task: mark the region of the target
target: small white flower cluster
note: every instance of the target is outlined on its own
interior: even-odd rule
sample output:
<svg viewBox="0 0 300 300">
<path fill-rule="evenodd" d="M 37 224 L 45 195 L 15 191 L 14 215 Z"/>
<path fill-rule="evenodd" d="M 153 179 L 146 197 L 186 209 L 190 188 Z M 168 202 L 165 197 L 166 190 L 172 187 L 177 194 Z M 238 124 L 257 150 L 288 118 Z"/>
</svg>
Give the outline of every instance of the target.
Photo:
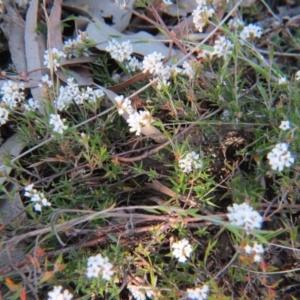
<svg viewBox="0 0 300 300">
<path fill-rule="evenodd" d="M 154 75 L 158 73 L 157 66 L 157 65 L 161 65 L 158 67 L 160 70 L 162 63 L 161 61 L 165 58 L 164 57 L 161 53 L 157 53 L 156 51 L 144 57 L 142 64 L 143 64 L 143 73 L 149 72 L 150 74 L 154 74 Z"/>
<path fill-rule="evenodd" d="M 228 38 L 224 36 L 221 36 L 215 41 L 214 50 L 212 54 L 213 55 L 217 55 L 218 58 L 223 57 L 224 59 L 232 54 L 233 44 Z"/>
<path fill-rule="evenodd" d="M 39 192 L 35 189 L 33 189 L 34 184 L 30 184 L 24 188 L 25 192 L 24 196 L 27 197 L 31 198 L 30 200 L 31 202 L 35 202 L 34 209 L 41 212 L 42 210 L 42 206 L 47 207 L 51 206 L 51 204 L 45 197 L 43 193 Z"/>
<path fill-rule="evenodd" d="M 6 123 L 8 119 L 9 113 L 10 112 L 6 109 L 2 107 L 0 107 L 0 125 L 2 125 Z"/>
<path fill-rule="evenodd" d="M 199 32 L 201 32 L 203 31 L 203 27 L 207 25 L 209 18 L 212 17 L 215 12 L 213 8 L 208 8 L 208 6 L 198 5 L 193 11 L 192 16 L 193 14 L 193 22 L 196 28 Z M 201 1 L 201 3 L 204 3 L 204 1 Z"/>
<path fill-rule="evenodd" d="M 248 235 L 252 229 L 260 229 L 262 225 L 263 221 L 263 220 L 262 216 L 249 205 L 247 203 L 239 204 L 234 203 L 232 207 L 227 208 L 228 212 L 227 216 L 229 220 L 232 225 L 240 226 L 244 227 L 245 230 Z"/>
<path fill-rule="evenodd" d="M 289 83 L 288 79 L 285 77 L 280 77 L 278 80 L 278 85 L 282 85 L 287 84 Z"/>
<path fill-rule="evenodd" d="M 295 79 L 296 81 L 300 81 L 300 70 L 298 70 L 295 74 Z"/>
<path fill-rule="evenodd" d="M 107 48 L 106 46 L 106 51 L 110 53 L 111 57 L 117 61 L 122 62 L 123 62 L 126 60 L 130 60 L 131 58 L 131 54 L 133 53 L 133 49 L 131 44 L 129 40 L 121 43 L 119 43 L 115 40 L 111 40 L 113 41 L 109 41 Z"/>
<path fill-rule="evenodd" d="M 59 49 L 53 48 L 52 49 L 46 50 L 44 56 L 44 64 L 48 69 L 52 69 L 53 68 L 56 72 L 57 70 L 57 68 L 60 67 L 60 61 L 64 56 L 66 59 L 66 54 L 62 51 L 57 50 Z"/>
<path fill-rule="evenodd" d="M 121 43 L 119 43 L 115 40 L 111 40 L 113 41 L 109 41 L 109 43 L 107 47 L 106 46 L 106 51 L 108 51 L 113 59 L 122 63 L 124 63 L 126 68 L 130 71 L 134 72 L 142 69 L 141 63 L 140 63 L 136 57 L 130 55 L 133 53 L 132 43 L 129 40 Z"/>
<path fill-rule="evenodd" d="M 150 112 L 148 111 L 138 111 L 140 112 L 135 112 L 129 115 L 129 117 L 127 120 L 127 122 L 130 128 L 130 132 L 134 132 L 137 134 L 135 135 L 140 135 L 141 131 L 143 127 L 148 126 L 153 122 L 153 118 Z"/>
<path fill-rule="evenodd" d="M 61 119 L 60 115 L 58 114 L 50 114 L 50 118 L 49 123 L 51 125 L 53 125 L 53 131 L 58 133 L 60 134 L 64 133 L 62 132 L 68 128 L 68 126 L 66 125 L 64 125 L 65 119 Z"/>
<path fill-rule="evenodd" d="M 9 81 L 4 82 L 3 87 L 2 85 L 0 93 L 2 96 L 2 102 L 4 102 L 11 109 L 15 108 L 16 107 L 18 103 L 24 101 L 25 97 L 23 90 L 24 90 L 24 84 L 22 83 L 16 83 L 9 80 Z"/>
<path fill-rule="evenodd" d="M 40 107 L 38 102 L 35 99 L 31 98 L 29 100 L 28 98 L 27 104 L 24 104 L 24 107 L 26 111 L 33 111 L 39 108 Z"/>
<path fill-rule="evenodd" d="M 242 44 L 244 44 L 244 41 L 253 42 L 256 38 L 260 38 L 262 34 L 262 30 L 261 27 L 258 26 L 253 24 L 248 24 L 250 25 L 245 26 L 242 31 L 241 30 L 239 37 L 240 35 L 241 43 Z"/>
<path fill-rule="evenodd" d="M 265 253 L 264 252 L 264 249 L 262 245 L 257 243 L 258 242 L 254 242 L 254 244 L 252 248 L 248 243 L 244 248 L 245 252 L 246 253 L 252 256 L 253 256 L 255 262 L 260 262 L 262 259 L 261 254 Z"/>
<path fill-rule="evenodd" d="M 236 30 L 240 28 L 242 29 L 243 28 L 245 23 L 244 22 L 244 21 L 237 16 L 236 17 L 232 19 L 228 22 L 228 26 L 230 30 Z"/>
<path fill-rule="evenodd" d="M 291 154 L 288 150 L 288 144 L 286 143 L 280 143 L 276 144 L 272 151 L 268 153 L 267 157 L 272 170 L 274 170 L 283 171 L 284 167 L 290 167 L 294 162 L 295 161 Z"/>
<path fill-rule="evenodd" d="M 82 88 L 80 90 L 78 84 L 74 82 L 74 79 L 75 78 L 71 77 L 67 79 L 67 86 L 60 86 L 58 98 L 54 101 L 55 108 L 60 111 L 67 109 L 70 105 L 74 102 L 79 105 L 84 103 L 84 101 L 93 102 L 94 102 L 98 99 L 104 96 L 104 92 L 100 89 L 94 90 L 90 87 L 86 87 L 86 89 Z"/>
<path fill-rule="evenodd" d="M 174 73 L 180 74 L 186 76 L 191 80 L 194 79 L 195 73 L 191 65 L 188 61 L 184 61 L 182 67 L 183 68 L 175 67 L 177 68 L 172 68 L 169 66 L 165 66 L 162 61 L 165 57 L 160 53 L 157 53 L 156 51 L 144 57 L 144 59 L 142 63 L 143 65 L 143 73 L 149 72 L 149 73 L 153 75 L 154 78 L 159 78 L 158 82 L 157 87 L 160 91 L 162 84 L 166 86 L 170 84 L 169 80 L 173 72 Z"/>
<path fill-rule="evenodd" d="M 290 129 L 290 121 L 281 121 L 281 123 L 279 127 L 280 129 L 284 131 Z"/>
<path fill-rule="evenodd" d="M 92 256 L 88 258 L 87 265 L 87 269 L 86 276 L 89 278 L 98 278 L 100 274 L 101 276 L 104 280 L 109 281 L 111 278 L 114 272 L 112 270 L 113 266 L 109 261 L 107 257 L 102 257 L 101 253 L 96 255 L 97 256 Z"/>
<path fill-rule="evenodd" d="M 143 127 L 148 126 L 153 122 L 153 118 L 150 112 L 148 111 L 142 111 L 136 112 L 132 106 L 129 98 L 124 98 L 124 96 L 116 96 L 115 99 L 117 105 L 118 113 L 122 116 L 125 112 L 129 114 L 129 117 L 127 118 L 127 122 L 130 128 L 130 132 L 136 132 L 136 135 L 140 135 L 142 128 Z"/>
<path fill-rule="evenodd" d="M 187 298 L 190 300 L 203 300 L 207 299 L 209 291 L 209 286 L 207 285 L 203 285 L 200 289 L 199 287 L 192 289 L 187 289 Z"/>
<path fill-rule="evenodd" d="M 52 291 L 50 292 L 48 292 L 48 300 L 70 300 L 74 297 L 73 296 L 66 288 L 63 292 L 62 290 L 62 286 L 54 286 Z"/>
<path fill-rule="evenodd" d="M 143 67 L 143 73 L 149 72 L 149 73 L 153 75 L 154 78 L 159 78 L 157 86 L 160 90 L 163 84 L 167 86 L 171 83 L 168 81 L 171 76 L 171 67 L 169 66 L 164 66 L 163 62 L 161 61 L 165 58 L 161 53 L 157 53 L 156 51 L 144 57 L 144 59 L 142 63 Z"/>
<path fill-rule="evenodd" d="M 192 66 L 189 61 L 184 61 L 182 67 L 182 69 L 178 68 L 176 70 L 178 73 L 186 76 L 190 79 L 188 80 L 193 80 L 195 77 L 195 72 Z"/>
<path fill-rule="evenodd" d="M 136 57 L 132 56 L 131 55 L 131 59 L 127 62 L 126 61 L 125 66 L 129 71 L 134 72 L 142 70 L 142 64 Z"/>
<path fill-rule="evenodd" d="M 141 288 L 136 286 L 130 285 L 127 286 L 128 289 L 131 293 L 135 300 L 145 300 L 147 299 L 146 296 L 149 298 L 152 298 L 154 295 L 153 291 L 150 289 Z"/>
<path fill-rule="evenodd" d="M 83 32 L 79 30 L 79 33 L 76 39 L 70 39 L 65 41 L 64 43 L 63 50 L 67 56 L 68 59 L 75 57 L 85 56 L 88 57 L 89 55 L 88 45 L 93 41 L 89 39 L 87 35 L 87 32 Z"/>
<path fill-rule="evenodd" d="M 192 151 L 183 156 L 179 159 L 179 166 L 182 170 L 184 173 L 188 173 L 192 172 L 193 169 L 198 169 L 202 168 L 202 163 L 200 160 L 200 156 L 194 151 Z"/>
<path fill-rule="evenodd" d="M 41 81 L 42 82 L 37 85 L 40 87 L 44 87 L 49 88 L 53 86 L 53 83 L 51 79 L 50 80 L 48 74 L 47 74 L 43 76 L 42 75 Z"/>
<path fill-rule="evenodd" d="M 192 252 L 192 248 L 187 239 L 184 239 L 177 242 L 178 243 L 173 243 L 172 248 L 173 249 L 172 253 L 174 257 L 178 259 L 178 261 L 183 263 L 187 261 L 187 258 L 189 258 Z"/>
<path fill-rule="evenodd" d="M 130 41 L 126 41 L 121 44 L 114 40 L 110 41 L 106 49 L 110 54 L 112 58 L 119 62 L 124 63 L 126 68 L 130 71 L 134 72 L 140 70 L 144 73 L 149 72 L 155 78 L 159 78 L 157 85 L 158 89 L 161 89 L 162 85 L 168 86 L 170 84 L 169 80 L 173 72 L 174 73 L 178 73 L 187 76 L 191 81 L 194 77 L 195 72 L 189 62 L 184 62 L 182 68 L 175 68 L 173 69 L 169 66 L 165 66 L 162 61 L 165 57 L 160 53 L 154 52 L 144 57 L 144 58 L 141 64 L 136 57 L 131 56 L 133 50 Z"/>
<path fill-rule="evenodd" d="M 132 114 L 134 111 L 133 106 L 132 108 L 131 102 L 129 98 L 125 98 L 125 100 L 123 95 L 115 97 L 115 102 L 116 100 L 119 115 L 123 115 L 126 111 L 128 114 Z"/>
</svg>

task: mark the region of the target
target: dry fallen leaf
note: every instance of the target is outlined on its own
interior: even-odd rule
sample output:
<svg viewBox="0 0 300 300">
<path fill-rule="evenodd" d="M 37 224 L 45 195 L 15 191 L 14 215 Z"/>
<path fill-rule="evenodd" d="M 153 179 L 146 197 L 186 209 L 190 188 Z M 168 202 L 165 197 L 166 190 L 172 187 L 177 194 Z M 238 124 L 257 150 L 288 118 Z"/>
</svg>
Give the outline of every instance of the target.
<svg viewBox="0 0 300 300">
<path fill-rule="evenodd" d="M 7 13 L 2 16 L 3 20 L 1 27 L 5 35 L 8 42 L 12 60 L 16 69 L 20 73 L 26 71 L 25 43 L 24 39 L 25 23 L 20 15 L 12 5 L 6 1 L 4 2 Z"/>
<path fill-rule="evenodd" d="M 27 71 L 35 70 L 29 75 L 33 80 L 38 82 L 41 78 L 43 74 L 42 70 L 43 66 L 43 56 L 46 48 L 45 41 L 42 37 L 38 35 L 36 31 L 37 25 L 37 20 L 39 0 L 32 0 L 28 9 L 26 18 L 25 33 L 25 44 L 27 67 Z M 38 109 L 42 114 L 44 111 L 44 98 L 42 97 L 43 93 L 42 88 L 38 87 L 31 88 L 31 92 L 32 96 L 39 105 Z"/>
<path fill-rule="evenodd" d="M 55 48 L 59 50 L 62 50 L 63 46 L 62 40 L 61 25 L 61 8 L 62 0 L 55 0 L 50 14 L 48 28 L 48 47 L 52 49 L 53 48 Z"/>
<path fill-rule="evenodd" d="M 6 181 L 6 177 L 5 176 L 1 176 L 3 173 L 9 175 L 12 169 L 12 168 L 4 165 L 4 158 L 6 155 L 10 155 L 11 157 L 15 157 L 19 155 L 24 146 L 22 142 L 21 143 L 21 138 L 19 134 L 14 134 L 14 135 L 7 139 L 4 144 L 1 145 L 0 150 L 0 184 L 2 184 Z"/>
<path fill-rule="evenodd" d="M 14 222 L 18 223 L 26 218 L 26 216 L 23 212 L 24 212 L 24 206 L 19 194 L 19 192 L 16 192 L 13 200 L 7 199 L 2 199 L 0 202 L 0 224 L 11 224 L 12 219 L 15 219 Z M 8 138 L 4 144 L 0 148 L 0 172 L 1 170 L 0 184 L 4 185 L 6 179 L 5 174 L 9 175 L 12 169 L 13 168 L 4 165 L 4 159 L 6 155 L 10 155 L 10 156 L 14 157 L 20 154 L 21 150 L 23 149 L 23 145 L 20 139 L 20 135 L 14 134 L 12 137 Z M 13 186 L 8 186 L 4 187 L 8 190 L 3 192 L 9 193 L 12 189 L 13 191 Z"/>
<path fill-rule="evenodd" d="M 126 9 L 122 9 L 121 5 L 116 5 L 115 1 L 107 0 L 88 0 L 90 1 L 82 0 L 64 0 L 63 6 L 78 13 L 82 9 L 84 13 L 89 15 L 93 18 L 105 20 L 110 20 L 112 27 L 121 32 L 127 27 L 130 21 L 132 13 Z M 126 0 L 126 7 L 132 8 L 133 6 L 134 0 Z M 121 3 L 123 2 L 119 1 Z"/>
</svg>

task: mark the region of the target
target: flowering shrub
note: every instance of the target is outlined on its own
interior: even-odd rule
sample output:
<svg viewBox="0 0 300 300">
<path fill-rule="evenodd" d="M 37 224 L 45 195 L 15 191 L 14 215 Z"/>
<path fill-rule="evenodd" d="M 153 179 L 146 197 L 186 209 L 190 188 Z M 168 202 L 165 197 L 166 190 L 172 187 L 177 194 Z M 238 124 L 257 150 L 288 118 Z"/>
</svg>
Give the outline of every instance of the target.
<svg viewBox="0 0 300 300">
<path fill-rule="evenodd" d="M 183 263 L 187 261 L 187 260 L 190 256 L 192 252 L 192 250 L 191 245 L 190 245 L 188 240 L 184 239 L 176 243 L 173 243 L 172 248 L 173 249 L 172 253 L 174 257 L 178 259 L 178 261 Z"/>
<path fill-rule="evenodd" d="M 276 276 L 288 273 L 292 282 L 299 283 L 296 270 L 297 209 L 299 205 L 299 83 L 298 58 L 296 54 L 298 35 L 293 19 L 270 26 L 266 17 L 275 10 L 265 8 L 268 2 L 240 9 L 240 2 L 196 0 L 194 5 L 182 5 L 176 1 L 163 1 L 155 9 L 146 1 L 135 1 L 132 26 L 119 35 L 108 33 L 110 25 L 93 18 L 85 32 L 78 31 L 78 37 L 66 39 L 77 27 L 82 28 L 83 19 L 70 16 L 64 5 L 63 10 L 61 51 L 51 47 L 44 54 L 45 69 L 17 71 L 11 66 L 1 71 L 0 108 L 0 131 L 3 145 L 1 173 L 2 198 L 18 206 L 17 216 L 11 216 L 8 208 L 1 223 L 1 246 L 10 257 L 0 268 L 0 289 L 5 299 L 25 298 L 31 294 L 40 299 L 117 299 L 122 298 L 145 299 L 209 299 L 272 298 L 278 289 L 288 291 L 285 278 L 278 284 L 270 284 L 269 279 L 276 266 Z M 136 38 L 134 30 L 144 28 L 144 20 L 157 27 L 159 34 L 150 38 Z M 20 246 L 23 257 L 15 261 L 11 253 Z M 286 254 L 289 258 L 284 267 L 273 262 L 285 260 Z M 93 84 L 85 85 L 86 74 L 94 80 Z M 100 34 L 91 38 L 94 24 Z M 176 17 L 165 17 L 175 11 Z M 53 38 L 53 28 L 47 28 Z M 256 16 L 261 9 L 265 15 Z M 24 20 L 32 11 L 33 3 Z M 46 12 L 52 4 L 47 2 Z"/>
<path fill-rule="evenodd" d="M 105 280 L 109 281 L 113 275 L 113 271 L 112 270 L 113 266 L 109 261 L 107 257 L 102 257 L 101 254 L 97 254 L 96 256 L 92 256 L 88 258 L 86 276 L 89 278 L 98 278 L 100 274 L 101 276 L 104 280 Z"/>
<path fill-rule="evenodd" d="M 54 286 L 53 291 L 48 292 L 48 300 L 69 300 L 73 299 L 73 296 L 66 288 L 63 292 L 62 290 L 62 286 Z"/>
<path fill-rule="evenodd" d="M 254 211 L 252 207 L 247 204 L 248 203 L 238 204 L 234 203 L 233 206 L 227 208 L 228 212 L 227 216 L 229 220 L 232 225 L 241 226 L 245 229 L 246 233 L 249 234 L 254 229 L 260 229 L 262 225 L 263 219 L 258 212 Z"/>
<path fill-rule="evenodd" d="M 272 151 L 268 153 L 267 158 L 269 159 L 269 163 L 273 171 L 274 170 L 283 171 L 284 167 L 289 167 L 294 163 L 294 159 L 291 154 L 288 150 L 288 144 L 286 143 L 279 143 L 275 145 L 275 146 L 272 150 Z"/>
<path fill-rule="evenodd" d="M 43 193 L 39 192 L 35 189 L 33 189 L 34 184 L 30 184 L 24 188 L 25 192 L 24 196 L 27 197 L 31 198 L 30 201 L 35 203 L 34 208 L 37 211 L 41 212 L 43 206 L 46 207 L 51 206 L 51 204 L 45 197 Z"/>
</svg>

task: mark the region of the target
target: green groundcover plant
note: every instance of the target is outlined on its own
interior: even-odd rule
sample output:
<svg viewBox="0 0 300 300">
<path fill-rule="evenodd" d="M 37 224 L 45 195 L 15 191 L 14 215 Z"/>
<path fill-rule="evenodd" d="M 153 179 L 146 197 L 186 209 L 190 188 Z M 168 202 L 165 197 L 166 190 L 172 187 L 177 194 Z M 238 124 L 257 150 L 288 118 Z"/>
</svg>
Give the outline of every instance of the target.
<svg viewBox="0 0 300 300">
<path fill-rule="evenodd" d="M 134 54 L 131 41 L 118 41 L 118 37 L 111 37 L 105 52 L 96 54 L 100 57 L 88 66 L 93 73 L 94 85 L 81 86 L 61 64 L 61 60 L 92 55 L 95 43 L 81 30 L 75 39 L 65 39 L 63 49 L 48 48 L 44 55 L 45 74 L 40 79 L 42 110 L 40 99 L 31 97 L 23 83 L 7 78 L 1 87 L 0 124 L 4 129 L 13 124 L 14 129 L 22 138 L 25 149 L 18 157 L 6 156 L 3 162 L 13 169 L 2 186 L 3 196 L 13 198 L 14 193 L 20 192 L 27 218 L 23 223 L 3 224 L 0 251 L 10 254 L 13 248 L 24 247 L 24 258 L 0 269 L 0 283 L 4 299 L 127 299 L 143 300 L 154 299 L 277 299 L 286 286 L 299 284 L 299 242 L 296 218 L 299 210 L 299 168 L 298 163 L 300 118 L 298 55 L 293 56 L 300 37 L 298 28 L 289 29 L 289 37 L 276 31 L 271 35 L 257 23 L 256 14 L 265 12 L 267 4 L 260 0 L 260 6 L 239 7 L 240 2 L 219 1 L 229 12 L 220 20 L 212 1 L 198 1 L 191 15 L 194 31 L 199 35 L 209 25 L 215 29 L 201 42 L 188 38 L 181 41 L 188 55 L 180 59 L 166 57 L 157 51 L 143 57 Z M 118 83 L 116 73 L 130 77 L 140 74 L 146 75 L 117 94 L 107 88 Z M 275 60 L 282 47 L 297 63 L 285 65 Z M 290 258 L 284 264 L 275 263 L 277 253 Z M 135 5 L 154 9 L 149 1 L 140 1 Z M 65 82 L 56 74 L 59 69 L 65 76 Z M 297 293 L 291 293 L 289 299 L 297 299 Z M 161 1 L 165 5 L 173 5 L 168 1 Z"/>
</svg>

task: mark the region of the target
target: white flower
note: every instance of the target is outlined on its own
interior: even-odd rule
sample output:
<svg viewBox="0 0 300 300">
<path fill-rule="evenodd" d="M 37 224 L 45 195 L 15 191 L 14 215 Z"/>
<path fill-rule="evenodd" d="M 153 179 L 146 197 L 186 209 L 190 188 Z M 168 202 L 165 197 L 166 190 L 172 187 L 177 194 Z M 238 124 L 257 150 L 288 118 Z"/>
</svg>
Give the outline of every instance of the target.
<svg viewBox="0 0 300 300">
<path fill-rule="evenodd" d="M 195 72 L 192 67 L 192 66 L 189 61 L 184 61 L 182 66 L 183 70 L 182 68 L 181 74 L 186 76 L 191 80 L 193 80 L 195 76 Z"/>
<path fill-rule="evenodd" d="M 223 57 L 224 59 L 228 56 L 232 54 L 233 43 L 226 37 L 225 36 L 221 36 L 215 41 L 214 50 L 213 54 L 217 55 L 219 57 Z"/>
<path fill-rule="evenodd" d="M 124 42 L 121 44 L 116 41 L 117 40 L 111 40 L 113 41 L 109 41 L 109 43 L 107 47 L 106 46 L 106 51 L 110 53 L 111 57 L 117 61 L 122 62 L 123 62 L 126 60 L 130 60 L 131 58 L 131 56 L 130 56 L 133 52 L 132 46 L 129 40 Z"/>
<path fill-rule="evenodd" d="M 131 102 L 129 98 L 125 98 L 125 100 L 123 95 L 115 97 L 115 101 L 117 102 L 117 106 L 119 115 L 123 115 L 126 112 L 130 114 L 132 114 L 134 111 L 133 106 L 132 108 Z"/>
<path fill-rule="evenodd" d="M 35 193 L 36 190 L 34 188 L 33 190 L 34 184 L 29 184 L 31 185 L 28 185 L 24 188 L 25 192 L 24 196 L 25 195 L 27 197 L 32 197 L 33 193 Z"/>
<path fill-rule="evenodd" d="M 131 293 L 135 300 L 146 300 L 146 295 L 148 298 L 152 298 L 154 296 L 154 292 L 151 289 L 147 288 L 141 288 L 137 286 L 129 285 L 127 287 L 128 289 Z"/>
<path fill-rule="evenodd" d="M 188 173 L 192 172 L 193 169 L 199 169 L 202 167 L 202 163 L 200 160 L 200 156 L 194 151 L 192 151 L 183 156 L 179 159 L 179 165 L 182 170 L 184 173 Z"/>
<path fill-rule="evenodd" d="M 248 24 L 250 25 L 245 26 L 243 30 L 241 31 L 240 36 L 241 40 L 241 44 L 243 44 L 245 40 L 251 42 L 255 40 L 253 39 L 260 38 L 262 34 L 262 30 L 261 27 L 258 26 L 253 24 Z"/>
<path fill-rule="evenodd" d="M 51 79 L 48 78 L 50 77 L 46 74 L 47 75 L 42 76 L 41 81 L 41 83 L 39 83 L 39 87 L 41 87 L 45 86 L 49 88 L 53 86 L 53 83 Z"/>
<path fill-rule="evenodd" d="M 34 206 L 35 211 L 41 212 L 42 210 L 42 205 L 41 204 L 37 202 Z"/>
<path fill-rule="evenodd" d="M 187 298 L 190 300 L 203 300 L 207 299 L 208 293 L 209 293 L 209 289 L 208 285 L 203 285 L 202 288 L 198 288 L 198 287 L 194 289 L 187 289 Z"/>
<path fill-rule="evenodd" d="M 50 118 L 49 123 L 51 125 L 53 125 L 53 131 L 58 133 L 61 134 L 62 134 L 64 130 L 68 128 L 68 126 L 64 125 L 64 120 L 62 120 L 59 114 L 50 114 Z"/>
<path fill-rule="evenodd" d="M 76 39 L 70 39 L 64 42 L 64 46 L 63 49 L 67 56 L 67 58 L 77 57 L 84 56 L 88 57 L 89 55 L 88 47 L 87 45 L 92 42 L 88 37 L 86 32 L 83 32 L 79 31 L 79 33 Z"/>
<path fill-rule="evenodd" d="M 295 74 L 295 80 L 299 81 L 300 79 L 300 70 L 298 70 Z"/>
<path fill-rule="evenodd" d="M 286 130 L 290 129 L 290 122 L 288 121 L 281 121 L 281 123 L 279 127 L 281 129 L 285 131 Z"/>
<path fill-rule="evenodd" d="M 214 9 L 210 8 L 209 8 L 206 6 L 204 6 L 198 5 L 196 9 L 192 11 L 194 12 L 192 13 L 193 17 L 193 23 L 200 33 L 201 32 L 203 31 L 203 27 L 207 24 L 210 17 L 215 13 Z"/>
<path fill-rule="evenodd" d="M 24 84 L 22 83 L 16 83 L 9 80 L 9 81 L 4 82 L 3 87 L 2 85 L 0 93 L 2 96 L 2 101 L 12 109 L 16 107 L 17 103 L 22 102 L 25 98 L 24 92 L 21 91 L 24 90 Z"/>
<path fill-rule="evenodd" d="M 150 125 L 153 121 L 153 119 L 150 112 L 148 111 L 141 111 L 139 112 L 135 112 L 129 115 L 129 117 L 127 120 L 127 122 L 130 128 L 130 132 L 136 132 L 136 135 L 140 135 L 142 127 Z"/>
<path fill-rule="evenodd" d="M 24 104 L 25 110 L 28 111 L 33 111 L 39 108 L 39 104 L 38 103 L 35 99 L 31 98 L 29 99 L 28 100 L 28 104 Z"/>
<path fill-rule="evenodd" d="M 109 261 L 107 257 L 102 257 L 101 253 L 96 255 L 97 256 L 92 256 L 88 258 L 86 276 L 89 278 L 98 278 L 100 274 L 101 276 L 104 280 L 109 281 L 111 278 L 114 272 L 112 271 L 113 267 L 113 266 Z"/>
<path fill-rule="evenodd" d="M 274 170 L 283 171 L 284 167 L 289 167 L 294 163 L 294 159 L 291 155 L 291 154 L 288 150 L 288 144 L 284 143 L 279 143 L 278 142 L 272 150 L 272 151 L 268 153 L 267 157 L 269 160 L 269 164 L 271 165 L 271 169 Z"/>
<path fill-rule="evenodd" d="M 143 67 L 143 73 L 145 73 L 149 71 L 150 74 L 153 74 L 157 68 L 157 64 L 163 59 L 164 59 L 164 56 L 162 54 L 158 53 L 156 51 L 144 57 L 144 59 L 142 63 Z"/>
<path fill-rule="evenodd" d="M 146 300 L 146 295 L 144 291 L 139 289 L 138 287 L 131 286 L 129 287 L 128 288 L 135 300 Z"/>
<path fill-rule="evenodd" d="M 24 196 L 27 197 L 31 198 L 30 201 L 35 203 L 34 207 L 35 211 L 42 211 L 42 207 L 45 206 L 51 206 L 51 204 L 46 198 L 43 193 L 39 192 L 35 189 L 33 188 L 34 184 L 30 184 L 24 188 L 25 191 Z"/>
<path fill-rule="evenodd" d="M 6 123 L 8 119 L 9 113 L 10 112 L 6 109 L 2 107 L 0 107 L 0 124 L 2 125 Z"/>
<path fill-rule="evenodd" d="M 105 95 L 102 89 L 95 89 L 97 90 L 93 90 L 94 97 L 97 99 L 101 98 Z"/>
<path fill-rule="evenodd" d="M 61 111 L 67 109 L 73 102 L 73 101 L 78 105 L 83 104 L 85 100 L 86 101 L 91 102 L 89 103 L 94 102 L 98 99 L 104 96 L 104 92 L 100 89 L 93 90 L 91 87 L 88 87 L 79 89 L 78 84 L 75 82 L 73 77 L 69 77 L 67 80 L 67 86 L 60 86 L 59 93 L 59 94 L 56 100 L 55 98 L 54 104 L 57 110 Z"/>
<path fill-rule="evenodd" d="M 54 285 L 53 290 L 54 291 L 48 292 L 48 300 L 70 300 L 74 297 L 73 296 L 66 288 L 62 293 L 62 286 L 55 286 Z"/>
<path fill-rule="evenodd" d="M 52 67 L 56 72 L 57 70 L 57 69 L 60 65 L 60 61 L 62 57 L 66 57 L 66 54 L 62 51 L 57 50 L 59 49 L 53 48 L 52 49 L 46 50 L 44 56 L 44 64 L 47 68 L 51 69 Z"/>
<path fill-rule="evenodd" d="M 228 26 L 230 30 L 235 30 L 239 28 L 243 28 L 244 27 L 244 23 L 243 20 L 238 17 L 236 17 L 232 19 L 228 22 Z"/>
<path fill-rule="evenodd" d="M 159 78 L 158 83 L 157 81 L 157 86 L 159 90 L 161 89 L 162 85 L 169 86 L 170 82 L 168 81 L 171 76 L 172 72 L 171 71 L 171 67 L 167 66 L 164 66 L 162 62 L 158 62 L 153 73 L 154 76 Z"/>
<path fill-rule="evenodd" d="M 262 245 L 257 243 L 258 242 L 254 242 L 254 244 L 252 248 L 248 243 L 244 248 L 246 254 L 253 256 L 255 262 L 260 262 L 262 259 L 261 254 L 265 253 L 264 252 L 264 249 Z"/>
<path fill-rule="evenodd" d="M 142 63 L 138 61 L 139 60 L 135 57 L 130 57 L 130 59 L 125 65 L 125 66 L 129 71 L 133 72 L 137 71 L 142 70 Z"/>
<path fill-rule="evenodd" d="M 288 82 L 287 78 L 286 77 L 282 77 L 278 79 L 278 84 L 281 85 L 289 83 Z"/>
<path fill-rule="evenodd" d="M 241 226 L 245 229 L 247 234 L 249 234 L 251 230 L 256 229 L 260 229 L 262 225 L 263 219 L 260 214 L 256 211 L 254 211 L 252 207 L 247 204 L 248 203 L 238 204 L 234 203 L 232 207 L 228 207 L 228 212 L 227 216 L 229 220 L 232 225 Z"/>
<path fill-rule="evenodd" d="M 172 253 L 175 258 L 178 258 L 178 261 L 183 263 L 187 261 L 187 258 L 189 258 L 192 252 L 192 248 L 187 239 L 184 239 L 176 243 L 173 243 L 172 248 L 173 249 Z"/>
</svg>

